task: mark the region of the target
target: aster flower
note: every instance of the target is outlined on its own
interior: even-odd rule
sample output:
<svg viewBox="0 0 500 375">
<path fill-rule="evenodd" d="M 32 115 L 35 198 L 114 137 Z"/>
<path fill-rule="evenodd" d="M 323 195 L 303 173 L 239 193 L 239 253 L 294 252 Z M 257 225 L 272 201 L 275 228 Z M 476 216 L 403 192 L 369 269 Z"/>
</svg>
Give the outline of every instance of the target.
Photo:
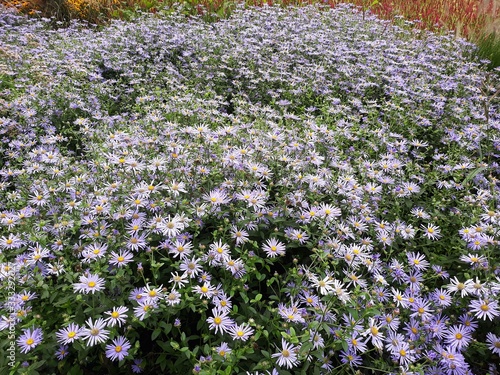
<svg viewBox="0 0 500 375">
<path fill-rule="evenodd" d="M 381 349 L 383 348 L 383 343 L 384 335 L 380 330 L 382 327 L 382 325 L 377 325 L 374 318 L 370 318 L 369 328 L 362 334 L 369 337 L 367 338 L 370 339 L 373 345 L 378 348 Z"/>
<path fill-rule="evenodd" d="M 210 252 L 209 250 L 209 256 L 213 255 L 214 260 L 218 262 L 225 262 L 229 260 L 231 256 L 229 247 L 227 244 L 223 244 L 221 240 L 209 245 Z"/>
<path fill-rule="evenodd" d="M 398 361 L 401 366 L 407 366 L 414 362 L 418 357 L 415 350 L 410 348 L 410 344 L 405 341 L 400 341 L 397 345 L 391 352 L 392 355 L 395 360 Z"/>
<path fill-rule="evenodd" d="M 138 318 L 138 319 L 142 321 L 146 316 L 149 313 L 158 307 L 156 303 L 151 301 L 147 299 L 145 299 L 138 301 L 139 305 L 134 308 L 134 316 Z"/>
<path fill-rule="evenodd" d="M 340 354 L 341 358 L 341 362 L 344 364 L 349 364 L 349 366 L 353 367 L 357 367 L 361 365 L 362 365 L 362 360 L 361 356 L 350 350 L 346 351 L 342 350 Z"/>
<path fill-rule="evenodd" d="M 476 321 L 472 318 L 472 314 L 468 313 L 465 313 L 459 317 L 459 322 L 468 329 L 472 332 L 478 328 L 478 322 Z"/>
<path fill-rule="evenodd" d="M 129 263 L 133 261 L 133 255 L 130 251 L 126 250 L 122 250 L 118 253 L 114 252 L 110 252 L 110 257 L 109 262 L 110 264 L 118 267 L 122 267 Z"/>
<path fill-rule="evenodd" d="M 276 353 L 272 354 L 272 358 L 277 358 L 277 364 L 282 367 L 285 367 L 290 369 L 298 365 L 300 362 L 297 356 L 296 352 L 298 348 L 282 339 L 282 349 Z"/>
<path fill-rule="evenodd" d="M 143 372 L 143 368 L 141 367 L 143 360 L 141 359 L 134 359 L 134 364 L 131 365 L 132 372 L 135 373 L 141 373 Z"/>
<path fill-rule="evenodd" d="M 86 246 L 85 247 L 81 254 L 82 258 L 88 259 L 91 260 L 102 258 L 106 253 L 108 246 L 105 244 L 98 243 L 94 243 Z"/>
<path fill-rule="evenodd" d="M 61 344 L 65 345 L 73 342 L 79 338 L 80 337 L 81 329 L 79 325 L 72 322 L 69 326 L 56 332 L 57 341 Z"/>
<path fill-rule="evenodd" d="M 232 306 L 231 298 L 224 293 L 219 294 L 221 295 L 214 296 L 212 300 L 212 304 L 216 307 L 220 308 L 221 310 L 225 310 L 230 311 Z"/>
<path fill-rule="evenodd" d="M 174 306 L 180 303 L 181 301 L 181 294 L 177 291 L 174 289 L 173 288 L 170 292 L 165 295 L 165 300 L 168 306 Z"/>
<path fill-rule="evenodd" d="M 278 256 L 284 255 L 286 250 L 286 249 L 285 245 L 281 242 L 274 238 L 267 239 L 266 242 L 263 246 L 262 249 L 266 254 L 268 257 L 272 258 Z"/>
<path fill-rule="evenodd" d="M 75 291 L 86 294 L 90 293 L 94 294 L 96 291 L 100 291 L 104 289 L 105 280 L 101 278 L 95 274 L 87 274 L 80 276 L 79 281 L 81 282 L 73 284 Z"/>
<path fill-rule="evenodd" d="M 210 317 L 206 320 L 209 324 L 209 328 L 217 333 L 220 331 L 220 333 L 228 332 L 232 325 L 234 325 L 234 321 L 228 317 L 230 311 L 224 310 L 217 308 L 213 308 L 212 313 L 213 317 Z"/>
<path fill-rule="evenodd" d="M 106 345 L 106 357 L 112 360 L 122 360 L 128 355 L 128 351 L 131 347 L 130 342 L 126 338 L 122 336 L 118 336 L 117 338 L 112 341 L 112 344 Z"/>
<path fill-rule="evenodd" d="M 142 296 L 143 294 L 146 298 L 148 302 L 156 302 L 160 299 L 163 298 L 163 294 L 161 291 L 163 286 L 162 285 L 156 288 L 152 288 L 148 283 L 143 289 Z"/>
<path fill-rule="evenodd" d="M 240 324 L 242 325 L 235 324 L 228 329 L 228 332 L 231 336 L 233 340 L 236 340 L 247 341 L 250 336 L 254 333 L 254 329 L 247 324 L 247 323 Z"/>
<path fill-rule="evenodd" d="M 56 356 L 59 361 L 63 360 L 69 353 L 67 345 L 61 345 L 55 353 Z"/>
<path fill-rule="evenodd" d="M 485 298 L 479 298 L 481 299 L 471 301 L 469 305 L 470 311 L 472 313 L 479 319 L 485 319 L 493 320 L 493 318 L 498 317 L 500 313 L 499 307 L 497 302 L 493 300 Z"/>
<path fill-rule="evenodd" d="M 486 337 L 486 341 L 488 345 L 488 348 L 494 353 L 498 355 L 500 355 L 500 337 L 493 334 L 494 333 L 489 332 Z"/>
<path fill-rule="evenodd" d="M 200 264 L 201 260 L 201 259 L 194 257 L 192 259 L 188 259 L 188 258 L 183 259 L 180 265 L 179 266 L 179 270 L 186 273 L 189 277 L 190 278 L 194 278 L 198 276 L 198 275 L 202 270 L 202 268 Z"/>
<path fill-rule="evenodd" d="M 303 317 L 302 318 L 301 310 L 298 309 L 295 305 L 289 306 L 288 307 L 283 304 L 279 304 L 278 308 L 278 312 L 280 316 L 288 322 L 292 322 L 305 323 L 305 321 Z"/>
<path fill-rule="evenodd" d="M 229 202 L 228 195 L 222 190 L 213 190 L 208 194 L 203 195 L 203 199 L 213 206 L 217 206 L 228 203 Z"/>
<path fill-rule="evenodd" d="M 17 340 L 18 345 L 20 348 L 21 353 L 27 353 L 41 343 L 43 337 L 43 333 L 41 328 L 37 328 L 29 329 L 23 329 L 23 332 Z"/>
<path fill-rule="evenodd" d="M 211 297 L 214 295 L 215 287 L 209 284 L 209 283 L 205 283 L 201 286 L 195 286 L 194 289 L 195 292 L 200 295 L 200 298 L 207 297 Z"/>
<path fill-rule="evenodd" d="M 126 248 L 132 251 L 138 251 L 143 249 L 147 247 L 146 234 L 147 233 L 142 233 L 140 234 L 132 234 L 127 240 L 126 244 Z"/>
<path fill-rule="evenodd" d="M 428 238 L 432 240 L 436 240 L 440 238 L 441 236 L 440 232 L 440 228 L 437 226 L 432 224 L 428 224 L 427 227 L 423 225 L 422 224 L 423 235 Z"/>
<path fill-rule="evenodd" d="M 2 249 L 3 250 L 17 249 L 24 245 L 26 243 L 20 237 L 14 234 L 10 233 L 8 237 L 4 236 L 0 237 L 0 254 Z"/>
<path fill-rule="evenodd" d="M 354 352 L 354 353 L 358 352 L 362 353 L 366 352 L 367 348 L 366 342 L 360 336 L 358 332 L 354 331 L 351 336 L 347 341 L 349 352 Z"/>
<path fill-rule="evenodd" d="M 162 221 L 156 224 L 156 228 L 162 232 L 166 236 L 169 238 L 176 237 L 181 231 L 185 226 L 181 219 L 177 214 L 172 219 L 169 215 L 167 218 L 162 219 Z"/>
<path fill-rule="evenodd" d="M 185 286 L 188 282 L 187 277 L 187 273 L 184 273 L 180 275 L 178 275 L 178 272 L 172 272 L 171 274 L 172 276 L 170 280 L 170 282 L 174 284 L 173 287 L 176 288 L 181 288 Z"/>
<path fill-rule="evenodd" d="M 289 237 L 293 240 L 295 240 L 299 242 L 300 244 L 304 244 L 309 238 L 308 234 L 306 232 L 296 229 L 292 229 L 290 232 Z"/>
<path fill-rule="evenodd" d="M 415 298 L 415 303 L 410 306 L 412 314 L 411 312 L 410 316 L 413 317 L 419 317 L 422 321 L 426 321 L 430 319 L 431 318 L 434 311 L 430 306 L 430 301 L 427 300 L 419 297 Z"/>
<path fill-rule="evenodd" d="M 319 279 L 315 276 L 311 276 L 310 279 L 312 286 L 319 289 L 319 293 L 323 295 L 329 294 L 333 291 L 334 279 L 333 279 L 329 276 L 327 276 L 321 280 Z"/>
<path fill-rule="evenodd" d="M 451 305 L 452 303 L 450 292 L 447 291 L 441 288 L 434 291 L 431 295 L 432 300 L 438 305 L 442 307 L 447 307 Z"/>
<path fill-rule="evenodd" d="M 248 232 L 235 226 L 231 226 L 231 237 L 234 239 L 237 246 L 241 245 L 249 240 L 248 236 L 249 236 Z"/>
<path fill-rule="evenodd" d="M 226 342 L 221 342 L 219 346 L 215 348 L 215 350 L 219 356 L 224 357 L 224 358 L 230 354 L 232 350 Z"/>
<path fill-rule="evenodd" d="M 88 328 L 83 328 L 81 332 L 81 337 L 87 341 L 87 346 L 93 346 L 98 344 L 103 343 L 108 339 L 109 335 L 109 330 L 105 330 L 106 324 L 105 319 L 99 318 L 94 322 L 90 317 L 86 322 Z"/>
<path fill-rule="evenodd" d="M 456 277 L 452 277 L 454 278 L 450 279 L 451 283 L 445 287 L 451 292 L 455 293 L 460 292 L 460 294 L 462 298 L 469 294 L 473 293 L 474 290 L 473 285 L 473 281 L 471 280 L 467 280 L 464 282 L 459 281 Z"/>
<path fill-rule="evenodd" d="M 192 242 L 188 241 L 180 241 L 176 240 L 171 246 L 169 252 L 175 259 L 177 256 L 182 259 L 189 256 L 192 252 L 193 251 L 193 247 Z"/>
<path fill-rule="evenodd" d="M 120 327 L 125 323 L 128 316 L 127 317 L 128 308 L 124 306 L 118 306 L 120 307 L 115 307 L 110 311 L 105 312 L 106 315 L 109 315 L 109 317 L 105 319 L 106 324 L 111 327 L 117 325 Z"/>
<path fill-rule="evenodd" d="M 245 266 L 243 260 L 239 259 L 234 260 L 232 259 L 228 259 L 224 264 L 224 268 L 229 271 L 230 271 L 234 278 L 238 279 L 242 277 L 246 272 Z"/>
<path fill-rule="evenodd" d="M 414 267 L 415 269 L 423 271 L 423 270 L 427 269 L 430 265 L 430 264 L 426 259 L 425 261 L 425 256 L 419 253 L 415 253 L 414 252 L 410 253 L 407 253 L 408 262 L 410 266 Z"/>
<path fill-rule="evenodd" d="M 142 288 L 134 288 L 129 294 L 129 300 L 135 301 L 139 303 L 141 302 L 139 301 L 144 301 L 147 297 L 144 293 L 144 289 Z"/>
<path fill-rule="evenodd" d="M 471 331 L 466 327 L 461 325 L 455 325 L 448 328 L 447 334 L 445 336 L 445 340 L 448 345 L 452 348 L 460 351 L 464 348 L 467 347 L 472 339 L 471 335 Z"/>
</svg>

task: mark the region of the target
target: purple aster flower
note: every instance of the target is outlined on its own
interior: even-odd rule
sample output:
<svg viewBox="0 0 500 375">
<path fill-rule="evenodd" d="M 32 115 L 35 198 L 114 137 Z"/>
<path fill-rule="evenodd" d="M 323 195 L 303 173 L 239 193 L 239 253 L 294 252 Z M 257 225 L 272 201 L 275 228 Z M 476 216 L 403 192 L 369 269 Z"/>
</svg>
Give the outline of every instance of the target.
<svg viewBox="0 0 500 375">
<path fill-rule="evenodd" d="M 133 365 L 131 365 L 132 372 L 135 373 L 142 373 L 143 371 L 142 367 L 141 366 L 143 360 L 141 359 L 135 359 Z"/>
<path fill-rule="evenodd" d="M 445 341 L 450 347 L 460 351 L 464 348 L 467 347 L 472 339 L 471 335 L 471 331 L 466 327 L 462 325 L 455 325 L 448 328 L 448 332 L 445 336 Z"/>
<path fill-rule="evenodd" d="M 106 357 L 112 360 L 122 360 L 128 355 L 128 351 L 131 347 L 130 343 L 124 336 L 120 336 L 112 341 L 112 344 L 106 345 Z"/>
<path fill-rule="evenodd" d="M 486 337 L 486 341 L 488 344 L 488 348 L 494 353 L 498 355 L 500 355 L 500 337 L 493 334 L 494 333 L 489 332 Z"/>
<path fill-rule="evenodd" d="M 227 355 L 231 353 L 232 350 L 226 342 L 221 342 L 221 344 L 217 347 L 215 349 L 216 353 L 222 357 L 226 357 Z"/>
<path fill-rule="evenodd" d="M 57 341 L 62 344 L 68 344 L 73 342 L 79 338 L 80 337 L 81 329 L 78 324 L 71 323 L 68 327 L 61 329 L 56 333 Z"/>
<path fill-rule="evenodd" d="M 128 308 L 123 306 L 118 306 L 120 307 L 114 307 L 112 311 L 108 311 L 104 313 L 110 316 L 104 320 L 108 325 L 109 326 L 113 326 L 118 325 L 119 327 L 126 322 L 127 317 Z"/>
<path fill-rule="evenodd" d="M 68 346 L 66 345 L 60 345 L 58 349 L 55 354 L 58 360 L 62 360 L 63 359 L 69 354 L 68 350 Z"/>
<path fill-rule="evenodd" d="M 471 301 L 469 305 L 471 313 L 474 313 L 477 318 L 486 320 L 487 319 L 492 320 L 500 315 L 499 307 L 497 302 L 493 300 L 479 298 L 481 299 Z"/>
<path fill-rule="evenodd" d="M 229 328 L 228 332 L 230 333 L 231 337 L 235 340 L 247 341 L 250 336 L 254 333 L 254 329 L 252 328 L 247 324 L 244 323 L 240 325 L 236 324 L 235 324 Z"/>
<path fill-rule="evenodd" d="M 81 282 L 73 284 L 73 286 L 76 292 L 80 292 L 86 294 L 90 293 L 94 294 L 94 292 L 103 290 L 104 286 L 105 280 L 99 277 L 98 275 L 89 274 L 80 276 L 79 281 Z"/>
<path fill-rule="evenodd" d="M 263 246 L 262 249 L 266 254 L 267 256 L 272 258 L 277 256 L 280 255 L 284 255 L 286 250 L 286 248 L 284 244 L 274 238 L 269 238 Z"/>
<path fill-rule="evenodd" d="M 282 367 L 285 367 L 290 369 L 299 364 L 299 360 L 298 360 L 296 352 L 298 348 L 282 339 L 282 349 L 272 355 L 273 358 L 277 358 L 277 364 Z"/>
<path fill-rule="evenodd" d="M 100 318 L 94 322 L 93 322 L 91 317 L 86 321 L 88 328 L 83 328 L 81 335 L 87 342 L 87 346 L 93 346 L 97 344 L 104 343 L 108 339 L 109 335 L 109 331 L 104 329 L 106 327 L 106 323 L 104 319 Z"/>
<path fill-rule="evenodd" d="M 355 352 L 350 350 L 346 351 L 342 350 L 341 353 L 341 362 L 345 364 L 349 364 L 349 366 L 354 367 L 356 367 L 362 365 L 362 359 L 360 355 L 359 355 Z"/>
<path fill-rule="evenodd" d="M 209 324 L 209 328 L 215 330 L 215 334 L 220 330 L 221 334 L 225 332 L 228 332 L 232 325 L 234 325 L 234 321 L 228 317 L 229 311 L 218 308 L 214 308 L 212 311 L 213 317 L 210 317 L 206 320 Z"/>
<path fill-rule="evenodd" d="M 26 353 L 31 350 L 35 347 L 40 344 L 43 338 L 43 333 L 41 328 L 31 329 L 25 329 L 22 334 L 17 340 L 18 345 L 21 349 L 21 353 Z"/>
</svg>

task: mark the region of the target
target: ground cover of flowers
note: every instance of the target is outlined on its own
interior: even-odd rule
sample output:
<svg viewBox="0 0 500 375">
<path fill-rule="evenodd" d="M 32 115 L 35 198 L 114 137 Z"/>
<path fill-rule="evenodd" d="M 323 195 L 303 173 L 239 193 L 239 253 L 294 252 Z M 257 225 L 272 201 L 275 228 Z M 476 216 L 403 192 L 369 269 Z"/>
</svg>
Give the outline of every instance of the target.
<svg viewBox="0 0 500 375">
<path fill-rule="evenodd" d="M 382 21 L 356 12 L 352 6 L 340 6 L 332 10 L 263 8 L 236 12 L 230 19 L 213 24 L 180 16 L 145 16 L 131 23 L 115 21 L 103 30 L 76 24 L 56 31 L 47 26 L 50 20 L 30 20 L 3 9 L 0 15 L 0 239 L 1 299 L 0 344 L 5 355 L 0 361 L 1 373 L 82 374 L 102 373 L 301 374 L 354 373 L 493 374 L 500 355 L 499 202 L 500 113 L 497 97 L 498 78 L 473 61 L 471 44 Z"/>
</svg>

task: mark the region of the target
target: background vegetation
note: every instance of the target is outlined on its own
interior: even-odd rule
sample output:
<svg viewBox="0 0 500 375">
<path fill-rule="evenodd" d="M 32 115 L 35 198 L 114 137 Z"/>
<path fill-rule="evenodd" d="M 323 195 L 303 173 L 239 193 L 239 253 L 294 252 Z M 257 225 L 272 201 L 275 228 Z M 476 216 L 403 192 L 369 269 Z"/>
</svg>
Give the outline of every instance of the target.
<svg viewBox="0 0 500 375">
<path fill-rule="evenodd" d="M 341 3 L 351 3 L 384 19 L 403 17 L 408 20 L 417 20 L 419 27 L 438 32 L 452 32 L 458 37 L 465 37 L 478 45 L 478 55 L 490 61 L 489 68 L 500 67 L 500 0 L 419 0 L 415 1 L 399 0 L 245 0 L 109 0 L 7 0 L 7 5 L 18 8 L 21 13 L 51 17 L 66 25 L 70 19 L 80 19 L 96 24 L 104 24 L 113 18 L 128 19 L 133 18 L 139 12 L 168 12 L 181 6 L 186 14 L 204 14 L 205 18 L 213 20 L 228 17 L 234 10 L 237 4 L 242 2 L 250 6 L 275 5 L 301 5 L 320 3 L 333 7 Z"/>
</svg>

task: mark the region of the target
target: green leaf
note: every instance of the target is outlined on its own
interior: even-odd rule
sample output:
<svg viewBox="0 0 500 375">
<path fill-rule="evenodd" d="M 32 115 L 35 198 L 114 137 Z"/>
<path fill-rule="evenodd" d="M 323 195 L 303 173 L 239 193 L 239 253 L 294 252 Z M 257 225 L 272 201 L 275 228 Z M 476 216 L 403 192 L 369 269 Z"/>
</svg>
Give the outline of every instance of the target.
<svg viewBox="0 0 500 375">
<path fill-rule="evenodd" d="M 154 340 L 161 334 L 161 328 L 156 328 L 153 332 L 151 336 L 151 340 L 155 341 Z"/>
<path fill-rule="evenodd" d="M 313 347 L 313 343 L 310 341 L 303 343 L 300 348 L 300 354 L 302 355 L 306 355 Z"/>
<path fill-rule="evenodd" d="M 464 185 L 470 180 L 474 178 L 475 176 L 483 171 L 487 168 L 487 166 L 483 166 L 470 172 L 467 176 L 462 183 Z"/>
</svg>

